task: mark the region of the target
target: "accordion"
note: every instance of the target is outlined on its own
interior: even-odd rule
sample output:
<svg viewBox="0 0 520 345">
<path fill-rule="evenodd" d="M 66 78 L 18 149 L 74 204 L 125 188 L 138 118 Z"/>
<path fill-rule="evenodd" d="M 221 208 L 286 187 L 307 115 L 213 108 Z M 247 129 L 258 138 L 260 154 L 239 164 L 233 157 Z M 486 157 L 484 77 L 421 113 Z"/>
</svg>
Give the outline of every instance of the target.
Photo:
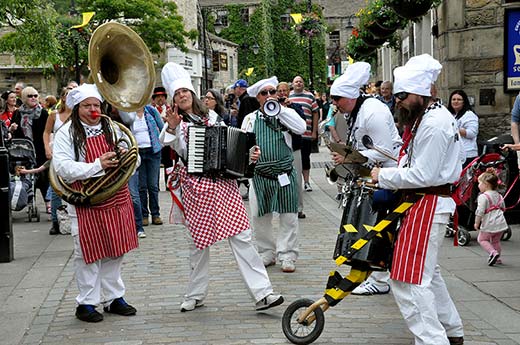
<svg viewBox="0 0 520 345">
<path fill-rule="evenodd" d="M 247 133 L 237 128 L 233 127 L 218 126 L 210 127 L 194 125 L 188 127 L 187 168 L 187 172 L 191 174 L 196 174 L 204 176 L 217 176 L 231 178 L 252 177 L 252 170 L 248 169 L 250 162 L 250 156 L 256 143 L 256 138 L 254 133 Z"/>
</svg>

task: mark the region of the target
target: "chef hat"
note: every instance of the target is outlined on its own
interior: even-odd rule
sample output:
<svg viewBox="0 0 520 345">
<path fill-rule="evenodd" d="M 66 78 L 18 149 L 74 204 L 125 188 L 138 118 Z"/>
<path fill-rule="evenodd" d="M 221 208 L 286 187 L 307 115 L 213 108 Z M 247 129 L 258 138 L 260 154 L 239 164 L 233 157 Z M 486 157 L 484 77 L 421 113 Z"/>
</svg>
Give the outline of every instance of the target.
<svg viewBox="0 0 520 345">
<path fill-rule="evenodd" d="M 97 88 L 96 84 L 88 84 L 84 83 L 78 87 L 71 89 L 68 93 L 66 99 L 66 105 L 71 109 L 85 99 L 93 97 L 97 99 L 102 103 L 103 99 Z"/>
<path fill-rule="evenodd" d="M 348 66 L 344 73 L 338 78 L 334 81 L 331 87 L 330 94 L 332 96 L 339 96 L 354 99 L 358 98 L 360 93 L 359 89 L 368 82 L 370 75 L 370 64 L 363 62 L 357 62 Z"/>
<path fill-rule="evenodd" d="M 192 84 L 190 74 L 180 65 L 172 62 L 168 62 L 163 68 L 161 74 L 162 83 L 167 90 L 168 94 L 173 97 L 178 89 L 185 88 L 190 90 L 195 94 L 195 90 Z"/>
<path fill-rule="evenodd" d="M 273 77 L 266 79 L 261 80 L 251 86 L 247 88 L 247 93 L 252 97 L 256 97 L 259 92 L 264 88 L 267 86 L 271 86 L 275 88 L 278 86 L 278 80 L 276 76 L 273 76 Z"/>
<path fill-rule="evenodd" d="M 431 96 L 431 86 L 437 79 L 442 69 L 442 65 L 438 61 L 428 54 L 423 54 L 421 55 L 412 57 L 404 66 L 399 67 L 394 70 L 394 76 L 395 80 L 394 85 L 394 93 L 403 92 L 407 92 L 423 96 Z"/>
</svg>

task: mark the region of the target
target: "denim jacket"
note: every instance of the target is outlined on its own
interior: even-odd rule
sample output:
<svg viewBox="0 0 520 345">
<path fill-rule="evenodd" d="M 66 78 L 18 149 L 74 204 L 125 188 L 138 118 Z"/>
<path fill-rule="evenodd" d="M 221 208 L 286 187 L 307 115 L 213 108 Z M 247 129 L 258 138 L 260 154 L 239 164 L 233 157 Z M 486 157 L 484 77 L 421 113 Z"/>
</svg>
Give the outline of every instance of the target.
<svg viewBox="0 0 520 345">
<path fill-rule="evenodd" d="M 144 115 L 148 129 L 149 134 L 153 153 L 156 153 L 162 150 L 162 146 L 159 140 L 159 135 L 163 128 L 164 124 L 158 112 L 155 108 L 150 105 L 146 105 L 144 108 Z"/>
</svg>

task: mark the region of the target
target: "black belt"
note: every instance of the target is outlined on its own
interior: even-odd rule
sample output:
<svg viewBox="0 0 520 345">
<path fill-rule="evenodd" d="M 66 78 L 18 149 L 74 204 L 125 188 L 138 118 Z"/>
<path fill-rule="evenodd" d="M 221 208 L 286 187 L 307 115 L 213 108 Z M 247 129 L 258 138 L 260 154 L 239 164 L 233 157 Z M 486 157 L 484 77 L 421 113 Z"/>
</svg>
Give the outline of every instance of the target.
<svg viewBox="0 0 520 345">
<path fill-rule="evenodd" d="M 447 184 L 443 185 L 430 187 L 419 188 L 409 189 L 403 189 L 402 192 L 406 194 L 430 194 L 444 196 L 451 196 L 451 195 L 453 191 L 453 185 L 451 184 Z"/>
</svg>

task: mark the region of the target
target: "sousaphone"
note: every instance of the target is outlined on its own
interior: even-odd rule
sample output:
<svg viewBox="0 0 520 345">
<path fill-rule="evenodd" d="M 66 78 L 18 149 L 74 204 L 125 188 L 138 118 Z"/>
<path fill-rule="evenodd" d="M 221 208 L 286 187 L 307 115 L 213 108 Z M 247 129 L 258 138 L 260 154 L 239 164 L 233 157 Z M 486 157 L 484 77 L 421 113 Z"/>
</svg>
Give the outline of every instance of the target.
<svg viewBox="0 0 520 345">
<path fill-rule="evenodd" d="M 109 22 L 98 27 L 94 32 L 89 43 L 89 63 L 91 70 L 91 78 L 106 101 L 119 110 L 130 112 L 138 110 L 148 103 L 152 94 L 155 81 L 155 70 L 151 54 L 142 39 L 133 30 L 126 26 L 115 22 Z M 119 129 L 124 134 L 123 138 L 115 140 L 115 149 L 119 162 L 118 168 L 106 169 L 104 176 L 87 179 L 81 182 L 81 188 L 74 188 L 57 175 L 55 170 L 51 167 L 49 174 L 50 183 L 57 194 L 66 201 L 75 205 L 94 205 L 102 203 L 114 195 L 122 186 L 126 184 L 134 172 L 138 156 L 137 142 L 131 132 L 123 125 L 113 121 L 106 115 L 100 115 L 109 121 L 113 134 Z M 127 149 L 126 153 L 121 153 L 118 146 L 124 142 Z"/>
</svg>

